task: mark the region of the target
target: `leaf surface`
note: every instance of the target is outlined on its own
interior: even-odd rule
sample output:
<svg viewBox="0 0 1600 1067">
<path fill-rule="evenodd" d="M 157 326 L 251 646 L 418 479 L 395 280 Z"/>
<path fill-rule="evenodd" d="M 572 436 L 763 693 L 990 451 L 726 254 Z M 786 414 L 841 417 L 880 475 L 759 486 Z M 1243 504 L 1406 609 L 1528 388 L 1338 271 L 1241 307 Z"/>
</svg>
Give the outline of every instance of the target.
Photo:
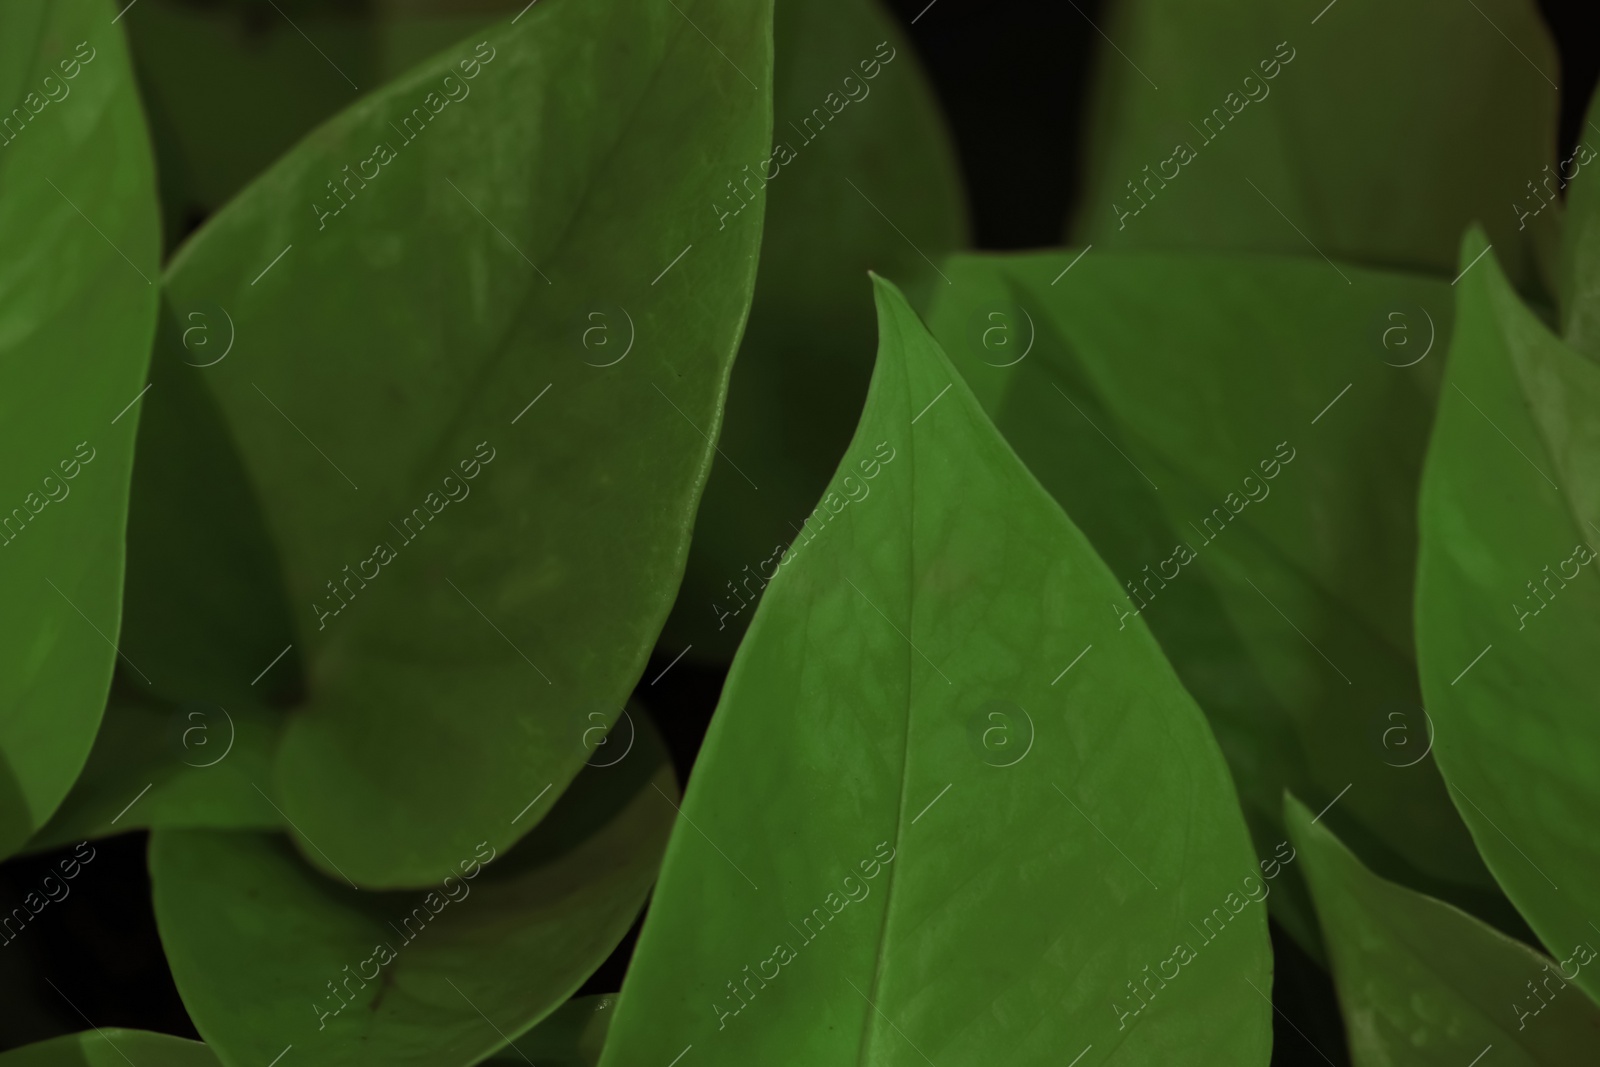
<svg viewBox="0 0 1600 1067">
<path fill-rule="evenodd" d="M 160 235 L 150 150 L 124 41 L 109 4 L 90 0 L 21 0 L 0 6 L 0 242 L 0 496 L 0 788 L 0 857 L 9 854 L 46 821 L 68 791 L 89 753 L 115 664 L 122 594 L 123 546 L 137 410 L 155 322 Z"/>
<path fill-rule="evenodd" d="M 1600 640 L 1600 575 L 1595 574 L 1600 523 L 1600 367 L 1561 342 L 1515 294 L 1491 250 L 1461 280 L 1447 376 L 1423 481 L 1417 597 L 1417 638 L 1424 693 L 1438 729 L 1436 756 L 1456 802 L 1491 870 L 1545 945 L 1557 953 L 1600 932 L 1600 843 L 1592 831 L 1600 800 L 1600 724 L 1594 712 L 1600 669 L 1593 651 Z M 1474 230 L 1462 244 L 1463 266 L 1487 251 L 1483 233 Z M 1580 973 L 1576 984 L 1600 998 L 1600 967 Z"/>
<path fill-rule="evenodd" d="M 164 1034 L 113 1027 L 66 1035 L 0 1053 L 0 1065 L 7 1067 L 114 1067 L 135 1062 L 141 1067 L 217 1067 L 219 1060 L 204 1044 Z"/>
<path fill-rule="evenodd" d="M 1260 851 L 1282 839 L 1281 795 L 1287 785 L 1323 806 L 1345 791 L 1363 853 L 1382 861 L 1387 872 L 1465 893 L 1474 904 L 1493 905 L 1494 888 L 1428 757 L 1429 727 L 1421 707 L 1409 619 L 1415 546 L 1415 501 L 1449 322 L 1449 287 L 1427 279 L 1344 266 L 1349 287 L 1326 264 L 1292 257 L 1101 252 L 955 258 L 946 269 L 956 284 L 936 294 L 932 328 L 1020 456 L 1087 533 L 1123 587 L 1094 607 L 1115 625 L 1143 617 L 1210 719 L 1233 770 Z M 1302 944 L 1315 951 L 1315 921 L 1293 870 L 1274 907 Z"/>
<path fill-rule="evenodd" d="M 695 1064 L 1062 1064 L 1092 1046 L 1083 1063 L 1265 1064 L 1270 1043 L 1268 991 L 1270 969 L 1264 910 L 1244 900 L 1258 870 L 1224 765 L 1202 717 L 1139 622 L 1120 632 L 1099 606 L 1116 588 L 1087 541 L 1015 458 L 897 290 L 879 279 L 880 352 L 861 425 L 825 498 L 831 520 L 789 553 L 740 650 L 703 748 L 601 1059 L 607 1067 L 664 1064 L 688 1046 Z M 1166 962 L 1173 974 L 1137 995 L 1133 984 Z M 1215 907 L 1214 936 L 1198 931 Z"/>
<path fill-rule="evenodd" d="M 476 1062 L 535 1024 L 569 997 L 620 941 L 644 902 L 673 821 L 677 792 L 661 741 L 645 717 L 632 716 L 639 734 L 626 755 L 586 768 L 545 820 L 513 849 L 501 855 L 485 840 L 463 852 L 454 874 L 428 890 L 361 892 L 326 878 L 306 864 L 280 835 L 160 828 L 152 835 L 151 868 L 157 921 L 177 985 L 196 1027 L 228 1065 L 266 1063 L 292 1043 L 296 1060 L 311 1065 L 464 1065 Z"/>
<path fill-rule="evenodd" d="M 516 1042 L 515 1050 L 502 1052 L 486 1063 L 492 1064 L 524 1064 L 531 1061 L 542 1067 L 594 1067 L 598 1062 L 616 1002 L 615 993 L 574 998 L 564 1004 Z"/>
<path fill-rule="evenodd" d="M 1531 193 L 1555 159 L 1558 67 L 1555 49 L 1532 1 L 1514 0 L 1395 7 L 1363 0 L 1237 0 L 1201 6 L 1181 0 L 1126 0 L 1113 6 L 1104 31 L 1116 45 L 1101 50 L 1081 206 L 1072 232 L 1076 242 L 1128 248 L 1271 251 L 1452 274 L 1459 234 L 1472 221 L 1482 219 L 1519 278 L 1533 275 L 1537 231 L 1552 230 L 1559 207 L 1539 213 L 1557 195 Z"/>
<path fill-rule="evenodd" d="M 1400 1063 L 1429 1067 L 1458 1067 L 1490 1052 L 1494 1063 L 1527 1067 L 1570 1063 L 1587 1058 L 1600 1035 L 1600 1010 L 1569 982 L 1588 966 L 1600 966 L 1593 944 L 1600 936 L 1591 936 L 1553 960 L 1445 903 L 1378 877 L 1363 865 L 1306 807 L 1286 797 L 1286 821 L 1302 856 L 1325 935 L 1356 1067 L 1384 1067 Z"/>
<path fill-rule="evenodd" d="M 224 829 L 264 829 L 281 827 L 283 821 L 262 788 L 270 779 L 273 753 L 283 725 L 282 715 L 253 708 L 198 704 L 178 705 L 138 703 L 114 695 L 105 713 L 89 759 L 73 789 L 51 820 L 28 842 L 31 852 L 58 847 L 77 841 L 157 826 Z"/>
<path fill-rule="evenodd" d="M 361 885 L 385 887 L 434 883 L 480 838 L 502 848 L 547 810 L 586 758 L 585 733 L 616 718 L 673 600 L 753 279 L 761 216 L 754 209 L 719 232 L 705 200 L 770 139 L 770 5 L 711 0 L 685 5 L 549 0 L 383 87 L 318 129 L 211 221 L 172 262 L 166 285 L 175 314 L 224 308 L 238 337 L 229 357 L 198 371 L 221 411 L 282 562 L 306 694 L 289 714 L 272 788 L 309 861 Z M 605 368 L 585 364 L 582 338 L 596 314 L 637 337 L 633 358 Z M 157 577 L 191 565 L 175 552 L 151 564 Z M 509 818 L 552 781 L 555 785 L 515 829 Z M 685 136 L 681 116 L 701 116 Z"/>
<path fill-rule="evenodd" d="M 662 639 L 672 651 L 692 645 L 692 657 L 730 660 L 753 613 L 752 602 L 820 496 L 857 423 L 871 370 L 877 328 L 865 273 L 875 269 L 915 294 L 941 281 L 932 262 L 963 244 L 965 207 L 952 145 L 913 49 L 877 0 L 785 0 L 775 10 L 774 145 L 711 199 L 711 214 L 732 224 L 755 191 L 765 186 L 768 199 L 757 284 L 748 326 L 730 382 L 727 415 L 696 529 L 682 590 Z M 608 347 L 596 346 L 592 361 L 603 362 Z"/>
</svg>

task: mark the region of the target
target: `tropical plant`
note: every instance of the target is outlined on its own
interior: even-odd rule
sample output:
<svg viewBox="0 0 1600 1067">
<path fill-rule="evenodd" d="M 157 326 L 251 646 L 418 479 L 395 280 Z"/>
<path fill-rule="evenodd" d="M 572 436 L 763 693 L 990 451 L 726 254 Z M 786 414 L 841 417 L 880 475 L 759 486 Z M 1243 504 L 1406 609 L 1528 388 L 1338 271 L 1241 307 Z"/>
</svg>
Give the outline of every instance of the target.
<svg viewBox="0 0 1600 1067">
<path fill-rule="evenodd" d="M 906 36 L 874 0 L 573 0 L 293 4 L 14 0 L 0 15 L 0 766 L 0 985 L 23 1006 L 40 980 L 83 1027 L 0 1020 L 0 1064 L 317 1065 L 1170 1064 L 1583 1063 L 1600 1033 L 1600 734 L 1591 675 L 1600 604 L 1600 198 L 1586 141 L 1558 152 L 1555 46 L 1528 0 L 1435 7 L 1120 0 L 1105 11 L 1077 208 L 1059 249 L 974 253 L 954 147 Z M 85 1014 L 40 932 L 92 885 L 144 892 L 113 857 L 131 839 L 144 851 L 164 967 L 192 1027 Z M 654 688 L 672 669 L 712 679 L 703 742 Z"/>
</svg>

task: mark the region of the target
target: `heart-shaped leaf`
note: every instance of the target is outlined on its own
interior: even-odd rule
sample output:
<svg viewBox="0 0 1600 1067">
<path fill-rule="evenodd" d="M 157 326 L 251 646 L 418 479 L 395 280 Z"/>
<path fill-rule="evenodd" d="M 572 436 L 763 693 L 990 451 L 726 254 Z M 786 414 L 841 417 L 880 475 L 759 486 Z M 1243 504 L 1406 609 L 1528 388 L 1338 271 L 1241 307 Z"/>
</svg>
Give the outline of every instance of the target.
<svg viewBox="0 0 1600 1067">
<path fill-rule="evenodd" d="M 789 552 L 738 653 L 698 763 L 601 1059 L 607 1067 L 777 1063 L 832 1064 L 1150 1062 L 1179 1048 L 1192 1064 L 1265 1064 L 1271 1041 L 1266 910 L 1245 899 L 1250 886 L 1266 896 L 1224 764 L 1202 716 L 1139 621 L 1121 629 L 1102 606 L 1117 586 L 1084 538 L 1010 451 L 896 289 L 877 281 L 881 347 L 861 425 L 823 502 L 828 519 Z"/>
<path fill-rule="evenodd" d="M 110 4 L 94 0 L 19 0 L 0 6 L 0 246 L 0 520 L 0 812 L 0 857 L 10 853 L 44 823 L 66 795 L 90 751 L 115 662 L 122 592 L 123 546 L 134 438 L 158 299 L 159 224 L 149 146 L 126 48 Z M 131 677 L 144 684 L 137 666 L 129 663 Z"/>
<path fill-rule="evenodd" d="M 1597 966 L 1597 934 L 1562 952 L 1558 963 L 1451 906 L 1376 876 L 1305 808 L 1290 796 L 1284 813 L 1316 900 L 1356 1067 L 1388 1067 L 1393 1064 L 1456 1067 L 1480 1061 L 1514 1067 L 1547 1067 L 1584 1061 L 1600 1038 L 1600 1009 L 1570 983 L 1586 966 Z"/>
<path fill-rule="evenodd" d="M 637 728 L 636 742 L 622 756 L 598 755 L 534 832 L 502 856 L 487 839 L 462 854 L 455 872 L 427 891 L 363 892 L 327 879 L 306 864 L 284 838 L 270 834 L 162 829 L 153 833 L 150 858 L 156 915 L 174 977 L 195 1026 L 228 1064 L 266 1064 L 292 1045 L 295 1062 L 312 1065 L 467 1065 L 525 1031 L 567 999 L 622 938 L 644 902 L 675 814 L 676 788 L 660 739 L 644 715 L 630 715 L 612 734 Z"/>
<path fill-rule="evenodd" d="M 380 887 L 437 882 L 480 838 L 502 848 L 543 814 L 587 757 L 583 735 L 612 721 L 640 671 L 673 599 L 753 278 L 761 214 L 752 209 L 722 228 L 704 205 L 770 138 L 770 5 L 714 0 L 674 5 L 546 0 L 482 39 L 447 51 L 324 125 L 211 221 L 173 261 L 166 284 L 175 315 L 224 310 L 238 339 L 230 356 L 197 372 L 219 406 L 282 558 L 306 697 L 288 716 L 272 788 L 308 859 L 333 875 Z M 637 341 L 629 358 L 586 366 L 583 334 L 600 328 Z M 151 562 L 153 582 L 194 562 L 172 552 Z M 164 611 L 205 613 L 204 606 L 175 599 Z M 515 828 L 508 816 L 542 796 Z"/>
<path fill-rule="evenodd" d="M 738 178 L 752 192 L 766 183 L 768 199 L 758 280 L 746 333 L 730 382 L 726 420 L 718 444 L 725 459 L 713 464 L 679 598 L 662 638 L 673 651 L 692 646 L 691 657 L 730 660 L 752 614 L 751 603 L 815 505 L 856 425 L 870 374 L 877 328 L 865 274 L 874 269 L 914 292 L 941 282 L 932 263 L 963 243 L 965 208 L 952 146 L 912 49 L 876 0 L 787 0 L 776 5 L 773 148 Z M 713 200 L 715 212 L 735 217 L 750 194 L 740 184 Z"/>
<path fill-rule="evenodd" d="M 1456 320 L 1446 380 L 1422 486 L 1416 639 L 1427 707 L 1439 726 L 1436 754 L 1447 783 L 1492 872 L 1548 948 L 1559 954 L 1581 939 L 1600 936 L 1600 841 L 1592 831 L 1600 800 L 1600 723 L 1594 712 L 1600 677 L 1600 575 L 1596 575 L 1600 525 L 1600 367 L 1569 348 L 1519 299 L 1479 230 L 1464 241 Z M 1600 966 L 1580 973 L 1576 984 L 1600 998 Z"/>
<path fill-rule="evenodd" d="M 1281 796 L 1286 785 L 1324 805 L 1346 791 L 1363 851 L 1405 881 L 1460 883 L 1454 891 L 1488 907 L 1494 888 L 1427 757 L 1430 729 L 1420 705 L 1409 621 L 1415 543 L 1415 501 L 1449 318 L 1449 287 L 1427 279 L 1343 266 L 1349 286 L 1325 263 L 1294 258 L 1103 252 L 956 258 L 946 269 L 956 284 L 937 293 L 931 326 L 1014 448 L 1090 538 L 1123 586 L 1096 607 L 1112 621 L 1145 619 L 1208 715 L 1234 772 L 1260 850 L 1282 839 Z M 1277 914 L 1303 944 L 1315 951 L 1315 921 L 1295 871 L 1275 899 Z"/>
<path fill-rule="evenodd" d="M 1459 233 L 1472 220 L 1483 219 L 1519 278 L 1533 274 L 1535 222 L 1554 222 L 1556 193 L 1536 188 L 1555 164 L 1558 65 L 1553 45 L 1532 0 L 1474 0 L 1470 3 L 1385 5 L 1348 0 L 1242 0 L 1202 5 L 1182 0 L 1120 0 L 1103 26 L 1115 48 L 1103 48 L 1081 204 L 1074 231 L 1077 242 L 1128 248 L 1249 249 L 1417 268 L 1451 276 Z"/>
</svg>

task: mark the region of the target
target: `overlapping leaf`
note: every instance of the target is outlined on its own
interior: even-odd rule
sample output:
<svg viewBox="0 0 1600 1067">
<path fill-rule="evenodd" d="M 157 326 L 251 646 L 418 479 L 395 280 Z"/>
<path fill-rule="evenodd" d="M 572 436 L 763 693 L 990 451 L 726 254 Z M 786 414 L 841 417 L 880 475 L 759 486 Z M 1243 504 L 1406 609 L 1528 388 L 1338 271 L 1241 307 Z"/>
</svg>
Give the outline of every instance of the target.
<svg viewBox="0 0 1600 1067">
<path fill-rule="evenodd" d="M 595 1067 L 599 1060 L 616 1001 L 614 993 L 575 998 L 564 1004 L 508 1049 L 487 1062 L 491 1064 L 522 1064 L 533 1062 L 542 1067 Z"/>
<path fill-rule="evenodd" d="M 730 383 L 727 416 L 695 535 L 682 589 L 664 637 L 675 649 L 692 645 L 691 656 L 729 660 L 783 548 L 792 542 L 821 493 L 855 426 L 870 374 L 876 332 L 872 304 L 863 276 L 871 268 L 914 292 L 941 281 L 925 255 L 937 258 L 962 244 L 965 211 L 952 148 L 912 49 L 876 0 L 785 0 L 777 5 L 775 30 L 774 143 L 712 199 L 712 212 L 733 222 L 755 190 L 769 186 L 760 268 L 749 325 Z M 611 358 L 597 345 L 593 362 Z"/>
<path fill-rule="evenodd" d="M 1541 239 L 1549 242 L 1559 210 L 1555 184 L 1540 192 L 1555 157 L 1558 70 L 1554 48 L 1532 0 L 1477 0 L 1471 3 L 1384 5 L 1355 0 L 1239 0 L 1203 5 L 1181 0 L 1123 0 L 1111 6 L 1104 30 L 1115 46 L 1102 49 L 1081 207 L 1072 233 L 1078 242 L 1126 248 L 1274 251 L 1452 274 L 1457 240 L 1466 224 L 1482 219 L 1519 279 L 1533 276 Z"/>
<path fill-rule="evenodd" d="M 156 359 L 182 361 L 215 400 L 281 558 L 303 678 L 278 682 L 305 695 L 289 713 L 270 789 L 312 862 L 367 886 L 436 882 L 481 837 L 500 849 L 517 836 L 509 816 L 541 796 L 520 827 L 535 823 L 586 758 L 584 734 L 610 723 L 639 672 L 673 597 L 754 274 L 760 206 L 719 229 L 706 200 L 770 141 L 770 8 L 709 0 L 686 6 L 547 0 L 509 24 L 449 51 L 354 106 L 314 133 L 223 211 L 173 261 L 166 284 L 176 323 L 198 314 L 234 347 L 225 358 L 166 343 Z M 149 611 L 152 669 L 189 699 L 218 702 L 216 674 L 178 636 L 250 608 L 170 595 Z M 193 568 L 238 572 L 223 550 L 171 550 L 150 557 L 150 589 L 180 589 Z M 635 345 L 628 360 L 586 366 L 583 338 L 598 318 Z M 191 514 L 216 521 L 200 484 Z M 681 116 L 701 116 L 686 136 Z"/>
<path fill-rule="evenodd" d="M 139 67 L 140 84 L 150 111 L 169 233 L 178 238 L 193 226 L 193 220 L 220 207 L 316 125 L 367 92 L 448 45 L 523 7 L 512 0 L 466 5 L 446 0 L 419 3 L 414 0 L 285 0 L 270 5 L 242 0 L 197 5 L 179 0 L 142 0 L 122 17 Z"/>
<path fill-rule="evenodd" d="M 532 1026 L 563 1002 L 611 951 L 636 917 L 651 883 L 675 815 L 676 788 L 661 742 L 646 718 L 635 715 L 617 729 L 637 729 L 636 742 L 620 757 L 603 749 L 534 832 L 503 856 L 485 839 L 463 851 L 451 876 L 425 891 L 360 892 L 311 870 L 282 836 L 236 832 L 158 829 L 152 837 L 151 865 L 157 921 L 177 985 L 196 1027 L 228 1065 L 268 1063 L 291 1044 L 296 1062 L 318 1065 L 463 1065 L 476 1062 Z M 554 1029 L 545 1036 L 562 1047 Z"/>
<path fill-rule="evenodd" d="M 695 1064 L 1042 1063 L 1168 1062 L 1241 1065 L 1267 1062 L 1270 1020 L 1268 963 L 1263 883 L 1221 758 L 1201 716 L 1139 620 L 1121 630 L 1102 607 L 1117 587 L 1084 538 L 1016 459 L 896 289 L 879 280 L 880 355 L 860 427 L 807 538 L 793 546 L 739 653 L 702 751 L 601 1059 L 609 1067 L 664 1064 L 687 1049 Z"/>
<path fill-rule="evenodd" d="M 1600 966 L 1596 934 L 1559 953 L 1562 959 L 1554 961 L 1444 903 L 1375 876 L 1296 800 L 1286 800 L 1286 820 L 1300 853 L 1321 920 L 1357 1067 L 1386 1067 L 1393 1064 L 1456 1067 L 1493 1055 L 1492 1063 L 1531 1067 L 1579 1062 L 1588 1057 L 1600 1036 L 1600 1009 L 1569 983 L 1586 967 Z"/>
<path fill-rule="evenodd" d="M 136 1063 L 143 1067 L 218 1067 L 219 1059 L 203 1044 L 163 1034 L 118 1028 L 108 1028 L 66 1035 L 1 1053 L 0 1064 L 6 1067 L 115 1067 L 120 1064 Z"/>
<path fill-rule="evenodd" d="M 10 853 L 47 819 L 69 790 L 90 751 L 115 663 L 122 591 L 123 545 L 137 408 L 155 322 L 159 226 L 150 153 L 126 49 L 109 4 L 95 0 L 21 0 L 0 7 L 0 281 L 0 590 L 0 857 Z"/>
<path fill-rule="evenodd" d="M 272 759 L 284 718 L 276 712 L 238 705 L 232 710 L 218 705 L 139 703 L 114 695 L 105 712 L 95 743 L 80 779 L 50 821 L 28 842 L 31 850 L 51 849 L 87 839 L 151 827 L 259 829 L 280 827 L 283 819 L 263 790 L 270 781 Z"/>
<path fill-rule="evenodd" d="M 1600 368 L 1563 343 L 1516 295 L 1480 230 L 1463 243 L 1456 328 L 1422 490 L 1416 634 L 1424 691 L 1438 730 L 1436 755 L 1454 798 L 1492 872 L 1547 947 L 1558 953 L 1600 931 L 1600 842 L 1592 831 L 1600 802 L 1600 723 L 1594 711 L 1600 669 L 1594 653 L 1600 629 L 1600 431 Z M 1600 997 L 1599 967 L 1580 973 L 1575 984 Z"/>
<path fill-rule="evenodd" d="M 1475 903 L 1494 889 L 1427 758 L 1429 729 L 1419 701 L 1409 615 L 1415 535 L 1415 499 L 1448 323 L 1448 287 L 1423 278 L 1325 264 L 1296 258 L 1099 252 L 955 259 L 946 269 L 956 284 L 937 294 L 931 325 L 1008 440 L 1093 541 L 1123 586 L 1095 608 L 1118 626 L 1142 615 L 1207 713 L 1231 765 L 1261 850 L 1282 839 L 1281 796 L 1286 784 L 1323 805 L 1350 787 L 1345 806 L 1357 816 L 1362 848 L 1411 880 L 1462 883 Z M 1314 920 L 1293 872 L 1277 912 L 1305 945 L 1315 947 Z"/>
</svg>

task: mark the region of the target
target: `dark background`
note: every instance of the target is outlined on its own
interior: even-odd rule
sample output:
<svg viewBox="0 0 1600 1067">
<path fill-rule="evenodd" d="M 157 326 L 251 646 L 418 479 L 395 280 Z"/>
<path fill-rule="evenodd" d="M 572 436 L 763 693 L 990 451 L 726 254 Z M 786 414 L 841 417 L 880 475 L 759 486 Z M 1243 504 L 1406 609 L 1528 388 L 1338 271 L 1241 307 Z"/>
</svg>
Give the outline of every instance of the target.
<svg viewBox="0 0 1600 1067">
<path fill-rule="evenodd" d="M 1076 193 L 1082 108 L 1100 35 L 1089 22 L 1102 23 L 1103 2 L 1075 0 L 1077 6 L 1020 0 L 887 0 L 920 53 L 956 142 L 967 188 L 974 243 L 982 249 L 1055 246 Z M 0 1050 L 93 1025 L 135 1027 L 196 1037 L 164 961 L 152 914 L 144 857 L 146 834 L 135 833 L 95 843 L 96 857 L 73 883 L 70 897 L 45 909 L 15 942 L 0 948 Z M 1275 1065 L 1349 1063 L 1331 982 L 1275 927 Z M 641 685 L 639 695 L 668 741 L 681 779 L 686 778 L 722 686 L 722 674 L 684 659 L 654 686 Z M 1575 140 L 1600 68 L 1600 50 L 1577 47 L 1592 16 L 1592 0 L 1546 0 L 1540 4 L 1560 46 L 1562 63 L 1561 156 Z M 0 863 L 0 910 L 8 910 L 48 872 L 57 853 Z M 619 988 L 638 926 L 583 990 L 610 993 Z M 670 649 L 653 659 L 643 678 L 656 678 L 676 653 Z"/>
</svg>

